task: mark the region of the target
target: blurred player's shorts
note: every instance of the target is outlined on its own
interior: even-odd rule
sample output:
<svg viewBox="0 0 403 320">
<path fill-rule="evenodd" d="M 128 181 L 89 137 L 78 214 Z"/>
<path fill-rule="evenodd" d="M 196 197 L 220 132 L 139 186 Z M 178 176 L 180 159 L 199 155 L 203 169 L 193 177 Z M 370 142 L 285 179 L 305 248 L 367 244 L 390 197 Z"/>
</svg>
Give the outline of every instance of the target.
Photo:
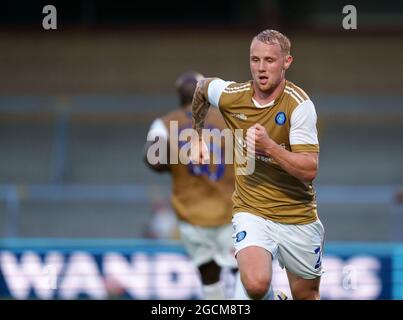
<svg viewBox="0 0 403 320">
<path fill-rule="evenodd" d="M 197 226 L 181 221 L 179 224 L 179 228 L 182 240 L 183 243 L 193 263 L 198 267 L 212 260 L 214 260 L 219 266 L 224 267 L 237 268 L 237 263 L 234 254 L 234 250 L 232 238 L 233 228 L 231 224 L 228 224 L 216 227 L 203 227 Z"/>
</svg>

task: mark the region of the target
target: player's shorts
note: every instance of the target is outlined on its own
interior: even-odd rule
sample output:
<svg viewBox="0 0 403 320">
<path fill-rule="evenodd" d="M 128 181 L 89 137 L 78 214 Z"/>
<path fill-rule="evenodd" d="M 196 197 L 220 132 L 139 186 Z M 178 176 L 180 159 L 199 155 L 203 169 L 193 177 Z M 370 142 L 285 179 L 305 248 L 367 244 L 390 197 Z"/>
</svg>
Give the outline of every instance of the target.
<svg viewBox="0 0 403 320">
<path fill-rule="evenodd" d="M 253 246 L 262 247 L 272 254 L 273 259 L 277 258 L 281 267 L 304 279 L 313 279 L 321 276 L 323 272 L 322 265 L 322 260 L 324 237 L 324 228 L 320 220 L 307 224 L 286 224 L 278 223 L 250 213 L 244 212 L 234 214 L 232 221 L 234 230 L 233 237 L 235 245 L 235 254 L 246 247 Z"/>
<path fill-rule="evenodd" d="M 232 238 L 233 228 L 231 224 L 228 224 L 216 227 L 203 227 L 197 226 L 181 221 L 179 223 L 179 228 L 183 244 L 193 263 L 198 267 L 213 260 L 221 267 L 237 268 L 237 263 L 235 258 Z"/>
</svg>

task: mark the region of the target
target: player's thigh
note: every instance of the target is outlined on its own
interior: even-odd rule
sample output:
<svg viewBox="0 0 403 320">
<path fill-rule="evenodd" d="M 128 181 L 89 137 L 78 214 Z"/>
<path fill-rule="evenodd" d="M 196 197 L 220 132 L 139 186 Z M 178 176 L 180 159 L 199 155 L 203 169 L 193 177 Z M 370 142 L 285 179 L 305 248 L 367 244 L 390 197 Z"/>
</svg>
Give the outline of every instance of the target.
<svg viewBox="0 0 403 320">
<path fill-rule="evenodd" d="M 239 251 L 236 256 L 242 281 L 244 284 L 250 282 L 271 282 L 272 276 L 272 254 L 265 249 L 261 247 L 255 246 L 248 246 Z"/>
<path fill-rule="evenodd" d="M 277 250 L 277 242 L 270 236 L 275 233 L 271 228 L 273 223 L 261 217 L 245 212 L 234 214 L 233 221 L 234 233 L 233 235 L 235 252 L 242 279 L 258 278 L 269 278 L 271 281 L 272 258 L 276 256 Z"/>
<path fill-rule="evenodd" d="M 322 263 L 324 236 L 324 229 L 319 219 L 318 221 L 309 224 L 299 225 L 291 225 L 279 224 L 279 241 L 278 260 L 281 267 L 285 268 L 294 275 L 300 278 L 308 280 L 318 278 L 323 274 Z"/>
<path fill-rule="evenodd" d="M 214 260 L 222 267 L 237 268 L 237 262 L 235 258 L 235 250 L 233 240 L 232 238 L 233 230 L 232 224 L 226 224 L 215 228 L 212 228 L 211 233 L 211 237 L 214 241 Z"/>
</svg>

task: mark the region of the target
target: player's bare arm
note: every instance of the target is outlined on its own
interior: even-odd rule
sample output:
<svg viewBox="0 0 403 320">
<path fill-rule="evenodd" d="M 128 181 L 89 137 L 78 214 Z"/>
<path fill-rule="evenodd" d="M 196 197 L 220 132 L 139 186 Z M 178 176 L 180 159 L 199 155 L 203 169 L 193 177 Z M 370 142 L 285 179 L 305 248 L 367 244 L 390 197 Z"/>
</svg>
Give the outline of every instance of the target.
<svg viewBox="0 0 403 320">
<path fill-rule="evenodd" d="M 192 103 L 193 130 L 195 129 L 201 139 L 201 135 L 207 113 L 210 106 L 207 95 L 207 89 L 209 84 L 214 78 L 206 78 L 199 81 L 195 91 Z"/>
<path fill-rule="evenodd" d="M 207 163 L 209 159 L 208 149 L 202 137 L 202 130 L 204 126 L 205 119 L 208 112 L 210 106 L 207 95 L 207 91 L 209 83 L 214 79 L 212 78 L 206 78 L 199 81 L 194 94 L 192 102 L 192 124 L 198 135 L 192 138 L 191 157 L 191 161 L 194 163 Z"/>
<path fill-rule="evenodd" d="M 271 157 L 273 159 L 286 171 L 291 175 L 303 181 L 309 182 L 313 180 L 317 175 L 319 159 L 318 158 L 318 153 L 312 152 L 303 152 L 299 153 L 291 152 L 282 147 L 269 137 L 265 128 L 261 124 L 256 124 L 248 129 L 246 138 L 248 146 L 253 145 L 255 146 L 255 153 Z"/>
</svg>

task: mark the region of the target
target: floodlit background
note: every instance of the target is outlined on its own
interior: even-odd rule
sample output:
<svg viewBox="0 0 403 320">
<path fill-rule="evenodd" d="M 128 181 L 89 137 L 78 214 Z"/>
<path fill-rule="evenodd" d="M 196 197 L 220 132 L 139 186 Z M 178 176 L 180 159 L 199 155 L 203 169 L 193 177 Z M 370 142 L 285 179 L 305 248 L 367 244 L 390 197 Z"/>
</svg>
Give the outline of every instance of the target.
<svg viewBox="0 0 403 320">
<path fill-rule="evenodd" d="M 169 200 L 170 176 L 151 173 L 142 162 L 142 151 L 149 125 L 153 119 L 178 106 L 173 83 L 181 73 L 192 70 L 211 76 L 242 82 L 250 79 L 248 56 L 250 39 L 265 28 L 279 29 L 291 38 L 294 61 L 287 78 L 305 89 L 316 105 L 321 150 L 319 175 L 316 181 L 319 214 L 326 230 L 325 266 L 328 271 L 323 277 L 322 297 L 326 299 L 403 299 L 403 293 L 403 161 L 403 2 L 397 0 L 369 1 L 241 1 L 199 1 L 139 2 L 80 0 L 54 4 L 57 10 L 57 30 L 42 29 L 43 8 L 48 2 L 32 1 L 25 3 L 5 1 L 0 14 L 0 298 L 84 298 L 191 299 L 201 296 L 197 275 L 181 246 Z M 344 30 L 342 8 L 349 3 L 357 8 L 357 30 Z M 284 275 L 278 269 L 277 284 L 287 290 Z"/>
</svg>

